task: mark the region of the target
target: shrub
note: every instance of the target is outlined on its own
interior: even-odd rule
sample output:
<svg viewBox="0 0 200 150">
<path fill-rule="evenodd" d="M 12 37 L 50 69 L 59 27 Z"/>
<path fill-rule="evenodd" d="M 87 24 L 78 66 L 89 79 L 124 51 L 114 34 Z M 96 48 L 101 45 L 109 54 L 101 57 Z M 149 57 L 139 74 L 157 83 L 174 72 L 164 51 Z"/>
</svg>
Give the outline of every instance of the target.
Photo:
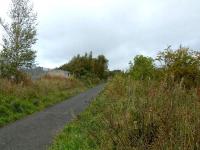
<svg viewBox="0 0 200 150">
<path fill-rule="evenodd" d="M 150 57 L 146 57 L 142 55 L 138 55 L 134 58 L 134 62 L 132 63 L 130 63 L 130 73 L 134 79 L 138 80 L 142 80 L 151 79 L 153 78 L 154 68 L 155 68 L 153 62 L 155 61 Z"/>
<path fill-rule="evenodd" d="M 171 49 L 171 47 L 168 47 L 167 49 L 162 52 L 159 53 L 157 57 L 157 61 L 158 59 L 161 64 L 161 67 L 164 69 L 165 77 L 169 84 L 176 83 L 180 83 L 187 88 L 198 86 L 200 83 L 200 54 L 198 51 L 194 51 L 188 48 L 182 47 L 176 50 Z"/>
</svg>

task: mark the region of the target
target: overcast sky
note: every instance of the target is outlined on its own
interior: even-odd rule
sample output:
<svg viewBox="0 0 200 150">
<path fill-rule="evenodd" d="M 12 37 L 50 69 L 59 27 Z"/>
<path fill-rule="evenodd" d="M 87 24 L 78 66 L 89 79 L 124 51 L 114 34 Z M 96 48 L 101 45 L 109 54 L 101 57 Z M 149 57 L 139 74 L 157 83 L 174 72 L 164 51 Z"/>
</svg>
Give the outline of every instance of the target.
<svg viewBox="0 0 200 150">
<path fill-rule="evenodd" d="M 38 15 L 38 41 L 35 47 L 37 51 L 37 63 L 41 66 L 52 68 L 57 67 L 65 63 L 78 53 L 83 54 L 92 50 L 94 55 L 104 54 L 109 60 L 109 69 L 126 69 L 130 60 L 132 60 L 135 55 L 140 54 L 147 55 L 153 57 L 161 50 L 162 50 L 171 44 L 175 49 L 181 44 L 189 47 L 195 50 L 200 50 L 200 0 L 33 0 L 34 8 Z M 5 18 L 10 0 L 0 0 L 0 16 Z M 0 38 L 2 33 L 0 30 Z"/>
</svg>

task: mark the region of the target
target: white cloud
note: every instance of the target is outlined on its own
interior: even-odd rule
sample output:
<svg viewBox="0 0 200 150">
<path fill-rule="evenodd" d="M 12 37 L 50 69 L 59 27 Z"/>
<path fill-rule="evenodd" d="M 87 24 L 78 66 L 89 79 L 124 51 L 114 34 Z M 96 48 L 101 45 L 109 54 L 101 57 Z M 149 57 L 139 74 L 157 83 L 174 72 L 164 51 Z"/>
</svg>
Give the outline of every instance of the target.
<svg viewBox="0 0 200 150">
<path fill-rule="evenodd" d="M 74 55 L 81 53 L 88 52 L 92 50 L 95 55 L 102 54 L 109 58 L 109 65 L 110 69 L 123 69 L 128 67 L 128 62 L 137 54 L 143 54 L 151 56 L 155 56 L 158 51 L 163 49 L 170 45 L 177 46 L 181 44 L 197 49 L 200 49 L 200 32 L 198 32 L 200 24 L 200 0 L 167 0 L 163 1 L 159 0 L 55 0 L 50 1 L 48 0 L 33 0 L 35 9 L 38 13 L 38 19 L 39 23 L 38 30 L 38 42 L 35 47 L 38 52 L 37 62 L 41 65 L 47 67 L 56 67 L 68 61 Z M 7 12 L 8 2 L 10 1 L 0 0 L 0 16 L 5 17 L 5 12 Z"/>
</svg>

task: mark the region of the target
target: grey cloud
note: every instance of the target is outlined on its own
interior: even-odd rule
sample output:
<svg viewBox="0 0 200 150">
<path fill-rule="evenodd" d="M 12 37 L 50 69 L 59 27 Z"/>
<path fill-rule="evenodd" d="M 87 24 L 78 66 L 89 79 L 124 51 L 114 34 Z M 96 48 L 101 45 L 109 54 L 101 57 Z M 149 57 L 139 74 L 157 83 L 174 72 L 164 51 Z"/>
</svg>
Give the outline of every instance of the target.
<svg viewBox="0 0 200 150">
<path fill-rule="evenodd" d="M 90 5 L 94 1 L 86 0 L 85 1 L 79 0 L 70 1 L 71 0 L 65 1 L 60 0 L 49 2 L 49 7 L 44 7 L 48 1 L 46 0 L 42 1 L 34 0 L 35 6 L 38 13 L 38 19 L 39 23 L 38 30 L 38 42 L 35 48 L 38 52 L 38 56 L 37 60 L 40 65 L 47 67 L 55 67 L 67 62 L 75 55 L 87 52 L 92 51 L 94 55 L 103 54 L 109 59 L 109 69 L 126 69 L 130 60 L 137 54 L 145 54 L 153 57 L 161 50 L 165 48 L 169 45 L 176 47 L 182 44 L 197 50 L 200 49 L 200 32 L 198 32 L 200 24 L 200 0 L 167 0 L 163 1 L 159 0 L 109 0 L 95 1 L 101 3 L 96 6 L 96 4 Z"/>
</svg>

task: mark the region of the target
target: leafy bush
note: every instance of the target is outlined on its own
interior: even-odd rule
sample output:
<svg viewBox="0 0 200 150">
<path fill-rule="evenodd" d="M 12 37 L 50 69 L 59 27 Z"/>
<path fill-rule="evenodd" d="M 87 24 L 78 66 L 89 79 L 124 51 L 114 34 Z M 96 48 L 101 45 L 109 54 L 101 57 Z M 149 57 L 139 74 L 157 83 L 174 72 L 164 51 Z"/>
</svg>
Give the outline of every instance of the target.
<svg viewBox="0 0 200 150">
<path fill-rule="evenodd" d="M 67 63 L 60 67 L 60 69 L 67 70 L 65 71 L 69 71 L 72 73 L 77 77 L 79 78 L 90 79 L 94 78 L 98 80 L 98 79 L 102 80 L 107 78 L 108 70 L 108 61 L 105 57 L 104 55 L 100 55 L 96 58 L 93 58 L 92 53 L 91 51 L 89 54 L 87 53 L 83 56 L 78 55 L 72 58 L 69 63 Z"/>
<path fill-rule="evenodd" d="M 194 51 L 188 48 L 180 47 L 179 49 L 175 50 L 171 49 L 171 47 L 168 47 L 167 49 L 162 52 L 159 53 L 157 57 L 157 61 L 158 59 L 161 64 L 161 67 L 164 69 L 165 77 L 168 81 L 170 83 L 180 83 L 186 87 L 188 88 L 193 87 L 194 87 L 200 84 L 200 54 L 198 51 Z"/>
<path fill-rule="evenodd" d="M 154 60 L 150 57 L 146 57 L 142 55 L 138 55 L 134 58 L 134 62 L 132 63 L 131 61 L 130 66 L 130 73 L 134 79 L 138 80 L 142 80 L 151 79 L 153 78 L 154 71 L 154 67 L 155 69 L 153 62 L 154 64 Z"/>
</svg>

